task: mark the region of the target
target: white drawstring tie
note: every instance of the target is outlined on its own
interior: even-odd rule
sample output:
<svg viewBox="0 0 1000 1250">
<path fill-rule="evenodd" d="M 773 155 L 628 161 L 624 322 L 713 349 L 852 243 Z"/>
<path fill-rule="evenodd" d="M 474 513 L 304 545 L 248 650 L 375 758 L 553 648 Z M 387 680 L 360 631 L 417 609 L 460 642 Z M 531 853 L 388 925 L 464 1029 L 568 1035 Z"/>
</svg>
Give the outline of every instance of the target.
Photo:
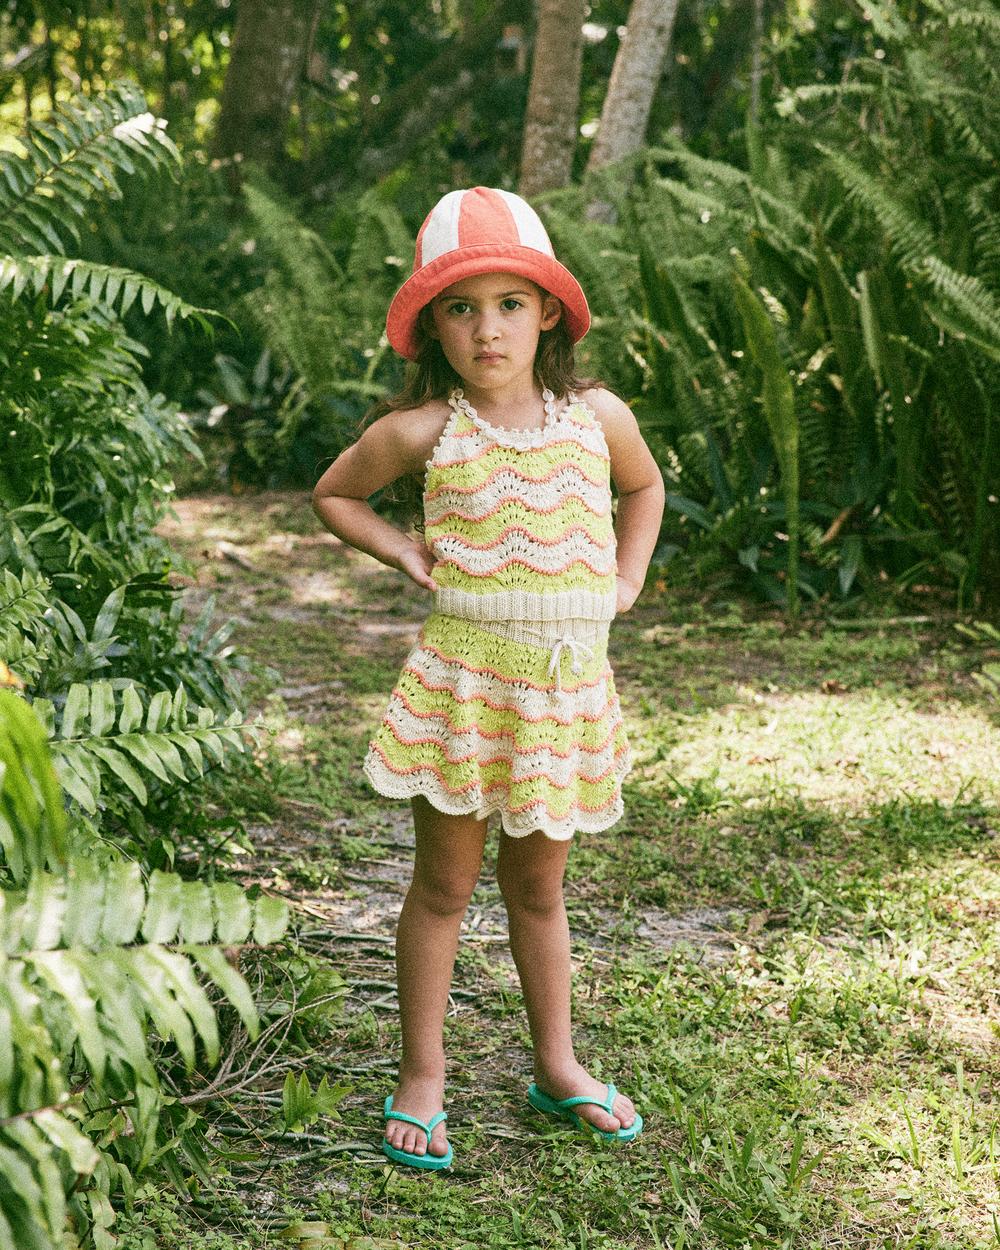
<svg viewBox="0 0 1000 1250">
<path fill-rule="evenodd" d="M 585 658 L 589 660 L 593 658 L 595 653 L 592 647 L 588 644 L 567 634 L 560 637 L 552 647 L 548 673 L 550 677 L 554 674 L 556 679 L 556 691 L 562 694 L 560 661 L 563 649 L 568 649 L 572 657 L 571 670 L 574 674 L 580 675 L 583 670 L 581 653 L 586 653 Z"/>
</svg>

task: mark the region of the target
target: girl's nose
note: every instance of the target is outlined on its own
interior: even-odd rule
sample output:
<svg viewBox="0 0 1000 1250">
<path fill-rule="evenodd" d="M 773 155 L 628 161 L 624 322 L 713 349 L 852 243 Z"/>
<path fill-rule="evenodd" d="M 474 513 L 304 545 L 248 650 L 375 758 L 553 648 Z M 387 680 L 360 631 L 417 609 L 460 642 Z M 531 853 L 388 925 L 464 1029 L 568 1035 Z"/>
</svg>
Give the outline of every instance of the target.
<svg viewBox="0 0 1000 1250">
<path fill-rule="evenodd" d="M 499 336 L 499 327 L 494 319 L 491 316 L 487 315 L 481 317 L 476 324 L 474 332 L 474 338 L 480 342 L 485 342 L 493 340 Z"/>
</svg>

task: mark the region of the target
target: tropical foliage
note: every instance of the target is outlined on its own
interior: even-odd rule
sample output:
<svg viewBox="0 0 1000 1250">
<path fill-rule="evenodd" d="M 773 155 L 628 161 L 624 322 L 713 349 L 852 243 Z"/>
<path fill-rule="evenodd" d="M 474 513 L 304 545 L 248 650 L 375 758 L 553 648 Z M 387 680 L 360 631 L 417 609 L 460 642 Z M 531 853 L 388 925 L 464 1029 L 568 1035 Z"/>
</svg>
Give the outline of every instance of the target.
<svg viewBox="0 0 1000 1250">
<path fill-rule="evenodd" d="M 552 195 L 549 220 L 567 257 L 590 281 L 603 328 L 593 339 L 597 368 L 630 394 L 657 443 L 670 494 L 664 553 L 687 552 L 701 573 L 726 569 L 772 600 L 792 594 L 787 575 L 806 595 L 843 597 L 889 573 L 899 585 L 930 578 L 954 584 L 960 606 L 1000 580 L 1000 512 L 991 478 L 999 446 L 995 398 L 1000 382 L 1000 291 L 997 287 L 996 161 L 1000 131 L 995 107 L 1000 28 L 985 8 L 935 2 L 917 23 L 905 21 L 893 4 L 866 5 L 882 55 L 857 58 L 837 85 L 790 88 L 764 131 L 748 133 L 748 170 L 701 157 L 679 141 L 647 151 L 626 171 L 599 183 L 600 198 L 615 196 L 621 224 L 615 229 L 580 222 L 593 186 Z M 621 326 L 632 366 L 621 369 Z M 796 542 L 802 543 L 803 565 L 794 574 Z"/>
<path fill-rule="evenodd" d="M 113 1245 L 110 1192 L 129 1189 L 135 1175 L 157 1158 L 176 1174 L 166 1155 L 184 1148 L 185 1112 L 162 1094 L 156 1063 L 172 1044 L 188 1071 L 194 1070 L 198 1045 L 209 1065 L 220 1057 L 217 1001 L 231 1003 L 251 1038 L 260 1028 L 247 983 L 227 958 L 227 949 L 249 941 L 271 943 L 284 933 L 288 917 L 283 902 L 263 895 L 252 903 L 235 884 L 211 885 L 156 871 L 146 880 L 138 863 L 98 855 L 65 818 L 60 787 L 46 747 L 44 731 L 30 708 L 11 691 L 0 691 L 0 843 L 3 847 L 5 887 L 0 892 L 0 1029 L 4 1041 L 0 1074 L 0 1154 L 5 1184 L 0 1185 L 0 1246 L 12 1250 L 61 1244 L 68 1223 L 79 1234 L 91 1228 L 95 1245 Z M 216 991 L 213 1003 L 194 970 Z"/>
<path fill-rule="evenodd" d="M 25 157 L 0 156 L 0 341 L 5 367 L 0 426 L 5 451 L 0 476 L 0 848 L 0 1248 L 43 1250 L 89 1239 L 97 1248 L 115 1245 L 113 1196 L 131 1194 L 135 1177 L 154 1162 L 176 1183 L 206 1167 L 199 1112 L 178 1096 L 185 1078 L 260 1031 L 257 1007 L 239 967 L 241 948 L 272 944 L 284 934 L 289 918 L 282 900 L 223 881 L 205 881 L 159 870 L 168 853 L 173 797 L 244 751 L 253 727 L 244 725 L 236 673 L 242 661 L 224 648 L 228 627 L 211 631 L 211 602 L 186 638 L 170 573 L 174 558 L 153 530 L 171 498 L 170 463 L 180 450 L 197 451 L 175 407 L 143 387 L 132 342 L 119 320 L 131 302 L 209 324 L 200 312 L 137 273 L 79 262 L 62 254 L 62 239 L 142 160 L 159 169 L 176 155 L 146 111 L 144 99 L 126 84 L 103 100 L 67 109 L 23 138 Z"/>
<path fill-rule="evenodd" d="M 203 106 L 219 95 L 234 6 L 152 6 L 156 55 L 138 57 L 149 31 L 128 7 L 69 4 L 39 32 L 38 6 L 13 2 L 0 18 L 25 55 L 0 66 L 0 108 L 7 119 L 20 72 L 29 126 L 0 147 L 0 1028 L 0 1247 L 115 1246 L 118 1215 L 149 1171 L 184 1191 L 211 1178 L 207 1107 L 219 1092 L 269 1100 L 291 1130 L 333 1111 L 345 1087 L 310 1083 L 289 1055 L 269 1064 L 270 1089 L 257 1089 L 258 1062 L 289 1002 L 263 1000 L 273 967 L 298 986 L 312 976 L 308 957 L 287 941 L 285 905 L 218 873 L 203 801 L 219 778 L 238 774 L 260 729 L 245 722 L 244 659 L 210 598 L 189 626 L 174 573 L 190 571 L 155 531 L 170 509 L 178 463 L 203 464 L 202 446 L 220 431 L 229 442 L 228 484 L 309 484 L 354 434 L 364 408 L 401 378 L 382 335 L 385 304 L 409 267 L 415 230 L 433 197 L 452 185 L 509 184 L 526 96 L 525 30 L 503 32 L 502 14 L 477 0 L 419 6 L 368 0 L 322 10 L 285 150 L 269 170 L 251 169 L 233 198 L 221 163 L 205 159 Z M 729 0 L 682 3 L 645 151 L 538 201 L 558 251 L 584 282 L 596 317 L 579 362 L 632 402 L 668 481 L 669 503 L 657 559 L 712 586 L 734 584 L 797 613 L 802 600 L 843 603 L 880 585 L 947 584 L 963 610 L 1000 586 L 996 395 L 1000 386 L 997 67 L 1000 23 L 986 0 L 913 0 L 754 6 L 771 36 L 748 66 L 746 5 Z M 581 173 L 628 3 L 605 0 L 590 6 L 574 169 Z M 420 84 L 446 79 L 456 92 L 434 113 Z M 102 82 L 101 66 L 122 55 L 136 81 Z M 68 62 L 86 90 L 58 107 Z M 975 680 L 995 696 L 998 666 L 987 662 Z M 163 107 L 152 113 L 142 87 L 155 82 Z M 972 635 L 992 647 L 997 631 L 982 621 Z M 615 220 L 596 220 L 594 203 L 612 206 Z M 32 116 L 47 88 L 52 115 Z M 487 48 L 465 75 L 462 55 Z M 329 999 L 343 991 L 327 969 Z"/>
</svg>

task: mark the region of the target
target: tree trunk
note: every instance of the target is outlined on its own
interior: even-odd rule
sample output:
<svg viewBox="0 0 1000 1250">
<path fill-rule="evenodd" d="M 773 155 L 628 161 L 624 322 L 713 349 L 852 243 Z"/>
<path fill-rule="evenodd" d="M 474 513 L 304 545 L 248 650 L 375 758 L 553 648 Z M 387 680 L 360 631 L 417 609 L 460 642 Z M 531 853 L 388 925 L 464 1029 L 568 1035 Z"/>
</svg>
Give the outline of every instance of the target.
<svg viewBox="0 0 1000 1250">
<path fill-rule="evenodd" d="M 569 182 L 577 138 L 582 45 L 582 28 L 586 14 L 586 0 L 540 0 L 522 150 L 519 193 L 527 197 L 549 189 L 565 186 Z"/>
<path fill-rule="evenodd" d="M 290 110 L 299 78 L 303 72 L 306 53 L 319 0 L 240 0 L 223 90 L 220 112 L 211 153 L 218 158 L 237 157 L 270 165 L 281 154 Z"/>
<path fill-rule="evenodd" d="M 643 144 L 650 112 L 670 41 L 678 0 L 633 0 L 626 30 L 616 57 L 595 140 L 590 153 L 587 168 L 588 173 L 621 159 L 640 148 Z"/>
</svg>

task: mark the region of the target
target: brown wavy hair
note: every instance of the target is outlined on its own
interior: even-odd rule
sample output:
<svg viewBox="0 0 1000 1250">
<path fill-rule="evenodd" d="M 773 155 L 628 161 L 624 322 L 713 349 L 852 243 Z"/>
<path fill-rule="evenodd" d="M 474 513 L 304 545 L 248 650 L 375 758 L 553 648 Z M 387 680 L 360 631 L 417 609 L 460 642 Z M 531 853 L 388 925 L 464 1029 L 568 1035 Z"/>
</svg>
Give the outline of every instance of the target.
<svg viewBox="0 0 1000 1250">
<path fill-rule="evenodd" d="M 427 334 L 427 320 L 430 316 L 430 306 L 426 305 L 421 311 L 418 321 L 421 343 L 416 361 L 408 363 L 401 389 L 393 395 L 380 399 L 365 412 L 358 424 L 359 434 L 374 421 L 390 412 L 419 407 L 433 399 L 445 397 L 463 381 L 447 361 L 439 341 Z M 579 391 L 602 385 L 600 379 L 581 377 L 576 373 L 573 342 L 566 327 L 564 319 L 560 319 L 553 328 L 540 333 L 533 372 L 541 387 L 550 389 L 558 399 L 573 391 Z M 423 473 L 405 475 L 385 488 L 382 497 L 390 506 L 390 511 L 403 523 L 412 524 L 419 533 L 423 531 L 422 498 L 424 479 Z M 538 288 L 544 298 L 548 293 Z"/>
</svg>

